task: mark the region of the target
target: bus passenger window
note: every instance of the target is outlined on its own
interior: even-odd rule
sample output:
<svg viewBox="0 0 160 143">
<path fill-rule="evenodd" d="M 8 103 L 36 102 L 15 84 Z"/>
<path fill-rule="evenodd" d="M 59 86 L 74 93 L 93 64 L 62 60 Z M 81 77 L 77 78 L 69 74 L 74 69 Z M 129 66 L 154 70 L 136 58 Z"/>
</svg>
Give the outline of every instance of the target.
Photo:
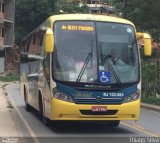
<svg viewBox="0 0 160 143">
<path fill-rule="evenodd" d="M 36 34 L 34 32 L 33 39 L 33 44 L 37 43 L 36 42 Z"/>
<path fill-rule="evenodd" d="M 47 82 L 49 82 L 50 72 L 50 54 L 47 54 L 47 55 L 44 60 L 43 63 L 43 68 L 44 74 L 46 78 Z"/>
</svg>

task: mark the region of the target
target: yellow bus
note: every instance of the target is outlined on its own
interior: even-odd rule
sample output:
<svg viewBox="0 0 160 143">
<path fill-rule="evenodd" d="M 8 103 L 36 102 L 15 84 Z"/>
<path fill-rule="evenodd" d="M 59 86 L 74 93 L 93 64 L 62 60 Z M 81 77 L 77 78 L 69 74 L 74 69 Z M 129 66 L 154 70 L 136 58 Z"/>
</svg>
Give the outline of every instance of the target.
<svg viewBox="0 0 160 143">
<path fill-rule="evenodd" d="M 107 16 L 87 14 L 65 14 L 61 15 L 55 15 L 50 17 L 36 29 L 27 36 L 26 36 L 22 42 L 21 49 L 20 74 L 20 88 L 21 94 L 24 98 L 26 111 L 30 111 L 31 107 L 36 109 L 42 116 L 43 121 L 46 125 L 51 121 L 103 121 L 107 122 L 109 126 L 118 126 L 121 120 L 138 120 L 140 112 L 141 82 L 141 78 L 140 57 L 137 39 L 143 38 L 144 42 L 144 53 L 147 57 L 151 55 L 151 38 L 149 34 L 136 32 L 134 24 L 127 20 L 119 18 Z"/>
</svg>

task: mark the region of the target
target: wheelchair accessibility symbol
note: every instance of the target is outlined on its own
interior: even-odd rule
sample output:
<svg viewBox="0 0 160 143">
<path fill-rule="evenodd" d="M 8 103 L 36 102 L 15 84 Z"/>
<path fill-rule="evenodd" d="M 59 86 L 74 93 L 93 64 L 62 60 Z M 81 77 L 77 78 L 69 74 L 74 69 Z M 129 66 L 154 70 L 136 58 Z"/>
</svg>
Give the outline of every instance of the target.
<svg viewBox="0 0 160 143">
<path fill-rule="evenodd" d="M 110 81 L 110 72 L 102 71 L 99 73 L 99 78 L 102 83 L 110 83 L 111 79 Z"/>
</svg>

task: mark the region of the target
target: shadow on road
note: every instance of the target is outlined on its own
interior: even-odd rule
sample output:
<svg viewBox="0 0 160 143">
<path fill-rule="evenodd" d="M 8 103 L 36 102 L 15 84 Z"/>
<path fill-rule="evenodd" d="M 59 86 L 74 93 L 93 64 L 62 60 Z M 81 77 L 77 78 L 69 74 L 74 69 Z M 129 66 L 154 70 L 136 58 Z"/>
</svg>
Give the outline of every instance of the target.
<svg viewBox="0 0 160 143">
<path fill-rule="evenodd" d="M 107 123 L 101 122 L 95 122 L 91 121 L 90 123 L 89 121 L 83 122 L 79 121 L 75 122 L 76 121 L 72 122 L 66 122 L 58 123 L 58 125 L 55 124 L 57 123 L 52 123 L 51 130 L 55 131 L 54 132 L 66 134 L 65 133 L 69 134 L 67 133 L 76 134 L 74 133 L 78 134 L 82 134 L 80 133 L 87 134 L 97 133 L 104 134 L 102 133 L 107 134 L 105 133 L 110 134 L 116 133 L 121 134 L 127 134 L 130 132 L 127 130 L 123 129 L 120 127 L 115 128 L 109 127 L 108 128 Z"/>
<path fill-rule="evenodd" d="M 100 134 L 117 134 L 128 134 L 133 133 L 128 130 L 124 128 L 121 127 L 121 123 L 118 128 L 117 126 L 116 128 L 110 127 L 107 126 L 107 122 L 102 121 L 104 122 L 90 121 L 63 121 L 55 122 L 51 121 L 50 125 L 46 128 L 48 128 L 53 132 L 60 134 L 92 134 L 92 133 L 95 134 L 95 133 Z M 42 122 L 41 116 L 40 115 L 37 111 L 33 109 L 32 112 L 32 113 L 38 120 Z M 44 127 L 46 126 L 44 125 L 43 125 Z"/>
</svg>

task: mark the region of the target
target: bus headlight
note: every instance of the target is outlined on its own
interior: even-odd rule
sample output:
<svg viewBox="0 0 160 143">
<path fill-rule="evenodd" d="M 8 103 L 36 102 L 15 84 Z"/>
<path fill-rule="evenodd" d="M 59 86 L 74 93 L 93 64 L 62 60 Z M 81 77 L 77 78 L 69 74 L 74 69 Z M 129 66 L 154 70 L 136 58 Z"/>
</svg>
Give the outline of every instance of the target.
<svg viewBox="0 0 160 143">
<path fill-rule="evenodd" d="M 125 103 L 135 101 L 139 99 L 140 97 L 140 91 L 138 91 L 126 97 L 125 98 L 123 103 Z"/>
<path fill-rule="evenodd" d="M 73 102 L 72 97 L 68 95 L 66 95 L 66 94 L 56 90 L 56 91 L 53 92 L 53 97 L 55 97 L 57 99 L 69 102 Z"/>
</svg>

